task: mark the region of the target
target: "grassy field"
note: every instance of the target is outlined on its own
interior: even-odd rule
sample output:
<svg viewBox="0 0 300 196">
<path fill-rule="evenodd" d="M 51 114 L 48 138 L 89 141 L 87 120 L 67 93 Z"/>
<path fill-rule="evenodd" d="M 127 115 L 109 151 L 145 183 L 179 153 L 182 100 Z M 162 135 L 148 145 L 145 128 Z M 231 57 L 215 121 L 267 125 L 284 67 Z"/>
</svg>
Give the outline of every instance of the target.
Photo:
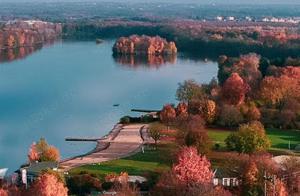
<svg viewBox="0 0 300 196">
<path fill-rule="evenodd" d="M 144 176 L 148 179 L 150 184 L 154 184 L 154 183 L 161 172 L 168 170 L 172 166 L 174 158 L 175 153 L 178 148 L 175 142 L 165 140 L 159 144 L 157 150 L 151 149 L 146 149 L 145 153 L 141 153 L 141 152 L 129 157 L 121 159 L 98 164 L 88 165 L 73 169 L 70 172 L 71 175 L 82 173 L 90 173 L 96 175 L 100 178 L 103 179 L 107 174 L 124 172 L 125 170 L 130 175 L 139 175 Z M 275 155 L 288 154 L 288 144 L 290 140 L 291 146 L 293 148 L 298 144 L 300 144 L 300 132 L 292 131 L 287 131 L 275 129 L 268 129 L 266 132 L 272 143 L 272 148 L 271 146 L 270 152 Z M 221 151 L 212 151 L 208 156 L 212 163 L 213 167 L 221 167 L 227 157 L 226 147 L 224 141 L 230 133 L 234 132 L 229 130 L 215 129 L 208 129 L 208 133 L 210 138 L 212 139 L 213 143 L 219 143 L 221 147 Z"/>
<path fill-rule="evenodd" d="M 297 144 L 300 144 L 300 133 L 299 131 L 287 130 L 271 129 L 267 129 L 266 132 L 268 136 L 271 141 L 272 147 L 271 145 L 271 150 L 288 150 L 289 148 L 289 141 L 290 143 L 291 149 L 294 149 Z M 228 130 L 208 129 L 208 133 L 210 138 L 212 139 L 214 143 L 218 143 L 222 146 L 220 147 L 225 147 L 225 143 L 224 141 L 229 134 L 233 132 Z"/>
<path fill-rule="evenodd" d="M 96 175 L 102 179 L 108 174 L 113 173 L 118 173 L 126 171 L 130 175 L 139 175 L 144 176 L 155 179 L 160 173 L 170 168 L 172 164 L 172 153 L 176 148 L 174 143 L 167 143 L 163 144 L 159 144 L 157 150 L 151 149 L 146 149 L 145 153 L 141 153 L 141 152 L 129 157 L 121 159 L 98 164 L 88 165 L 76 168 L 70 171 L 70 175 L 78 174 L 84 172 L 90 173 Z"/>
</svg>

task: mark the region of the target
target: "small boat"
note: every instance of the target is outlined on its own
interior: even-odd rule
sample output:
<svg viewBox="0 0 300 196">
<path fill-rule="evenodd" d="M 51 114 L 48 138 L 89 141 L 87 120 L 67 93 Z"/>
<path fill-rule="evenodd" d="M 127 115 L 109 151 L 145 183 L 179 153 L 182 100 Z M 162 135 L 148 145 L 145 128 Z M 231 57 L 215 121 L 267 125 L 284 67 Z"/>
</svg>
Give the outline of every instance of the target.
<svg viewBox="0 0 300 196">
<path fill-rule="evenodd" d="M 121 104 L 115 104 L 112 106 L 117 107 Z"/>
<path fill-rule="evenodd" d="M 96 39 L 96 44 L 100 44 L 104 42 L 103 41 L 102 39 Z"/>
</svg>

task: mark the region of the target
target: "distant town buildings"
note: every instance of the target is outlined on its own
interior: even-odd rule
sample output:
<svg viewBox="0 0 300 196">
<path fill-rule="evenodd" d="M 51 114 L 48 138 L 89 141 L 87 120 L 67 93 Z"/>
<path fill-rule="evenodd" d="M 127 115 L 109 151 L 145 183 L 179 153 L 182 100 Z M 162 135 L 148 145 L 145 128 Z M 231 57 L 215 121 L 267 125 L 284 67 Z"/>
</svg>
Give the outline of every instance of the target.
<svg viewBox="0 0 300 196">
<path fill-rule="evenodd" d="M 223 22 L 230 21 L 238 21 L 255 22 L 261 22 L 278 23 L 282 23 L 295 24 L 299 24 L 300 22 L 300 17 L 290 17 L 286 18 L 282 17 L 283 18 L 272 17 L 256 18 L 250 17 L 252 16 L 247 16 L 242 18 L 238 18 L 233 16 L 226 16 L 228 17 L 222 16 L 218 16 L 214 18 L 216 19 L 214 20 L 219 21 L 225 21 Z"/>
</svg>

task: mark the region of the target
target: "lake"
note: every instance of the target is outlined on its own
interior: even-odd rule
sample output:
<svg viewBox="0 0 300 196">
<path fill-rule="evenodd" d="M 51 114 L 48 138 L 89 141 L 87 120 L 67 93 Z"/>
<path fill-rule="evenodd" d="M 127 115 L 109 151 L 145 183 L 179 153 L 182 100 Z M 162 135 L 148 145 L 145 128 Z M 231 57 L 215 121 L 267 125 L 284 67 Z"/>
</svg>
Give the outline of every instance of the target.
<svg viewBox="0 0 300 196">
<path fill-rule="evenodd" d="M 132 58 L 126 59 L 115 59 L 112 55 L 113 40 L 109 40 L 97 46 L 94 42 L 60 42 L 44 47 L 24 58 L 13 61 L 0 63 L 0 168 L 7 167 L 11 173 L 27 160 L 27 152 L 32 142 L 44 137 L 51 144 L 59 148 L 63 159 L 64 158 L 85 153 L 94 147 L 95 143 L 67 142 L 63 139 L 67 137 L 99 137 L 105 135 L 123 115 L 138 115 L 130 112 L 131 109 L 160 109 L 164 103 L 176 103 L 175 93 L 179 82 L 189 79 L 194 79 L 199 82 L 209 82 L 212 78 L 217 76 L 218 67 L 216 62 L 191 59 L 179 54 L 177 58 L 169 60 L 151 59 L 151 65 L 147 65 L 147 61 Z M 114 104 L 121 104 L 117 107 L 113 107 Z"/>
</svg>

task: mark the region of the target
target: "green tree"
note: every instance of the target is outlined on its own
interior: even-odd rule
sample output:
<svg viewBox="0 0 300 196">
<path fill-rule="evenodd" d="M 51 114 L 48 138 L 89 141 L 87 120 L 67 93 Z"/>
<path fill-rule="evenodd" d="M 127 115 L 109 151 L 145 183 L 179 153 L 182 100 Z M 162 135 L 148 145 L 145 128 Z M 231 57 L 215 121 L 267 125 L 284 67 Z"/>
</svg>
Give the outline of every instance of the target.
<svg viewBox="0 0 300 196">
<path fill-rule="evenodd" d="M 163 125 L 159 123 L 154 123 L 150 125 L 149 130 L 149 134 L 152 139 L 153 137 L 153 139 L 155 142 L 155 146 L 157 146 L 157 142 L 161 137 L 161 131 L 167 128 Z"/>
<path fill-rule="evenodd" d="M 206 154 L 210 151 L 212 144 L 211 140 L 210 139 L 206 130 L 201 130 L 195 131 L 197 130 L 190 130 L 192 131 L 188 131 L 185 137 L 185 144 L 188 146 L 193 146 L 197 148 L 198 152 L 198 153 L 202 154 Z"/>
<path fill-rule="evenodd" d="M 200 84 L 197 83 L 193 80 L 187 80 L 182 83 L 179 83 L 179 86 L 176 93 L 176 96 L 179 101 L 186 102 L 186 103 L 192 100 L 203 99 L 201 98 L 206 97 L 206 95 L 205 91 Z"/>
<path fill-rule="evenodd" d="M 233 133 L 227 137 L 225 141 L 228 149 L 237 151 L 243 153 L 248 153 L 250 154 L 256 152 L 263 151 L 267 150 L 270 146 L 270 141 L 266 135 L 265 132 L 263 125 L 260 122 L 257 121 L 241 125 L 236 133 Z"/>
</svg>

